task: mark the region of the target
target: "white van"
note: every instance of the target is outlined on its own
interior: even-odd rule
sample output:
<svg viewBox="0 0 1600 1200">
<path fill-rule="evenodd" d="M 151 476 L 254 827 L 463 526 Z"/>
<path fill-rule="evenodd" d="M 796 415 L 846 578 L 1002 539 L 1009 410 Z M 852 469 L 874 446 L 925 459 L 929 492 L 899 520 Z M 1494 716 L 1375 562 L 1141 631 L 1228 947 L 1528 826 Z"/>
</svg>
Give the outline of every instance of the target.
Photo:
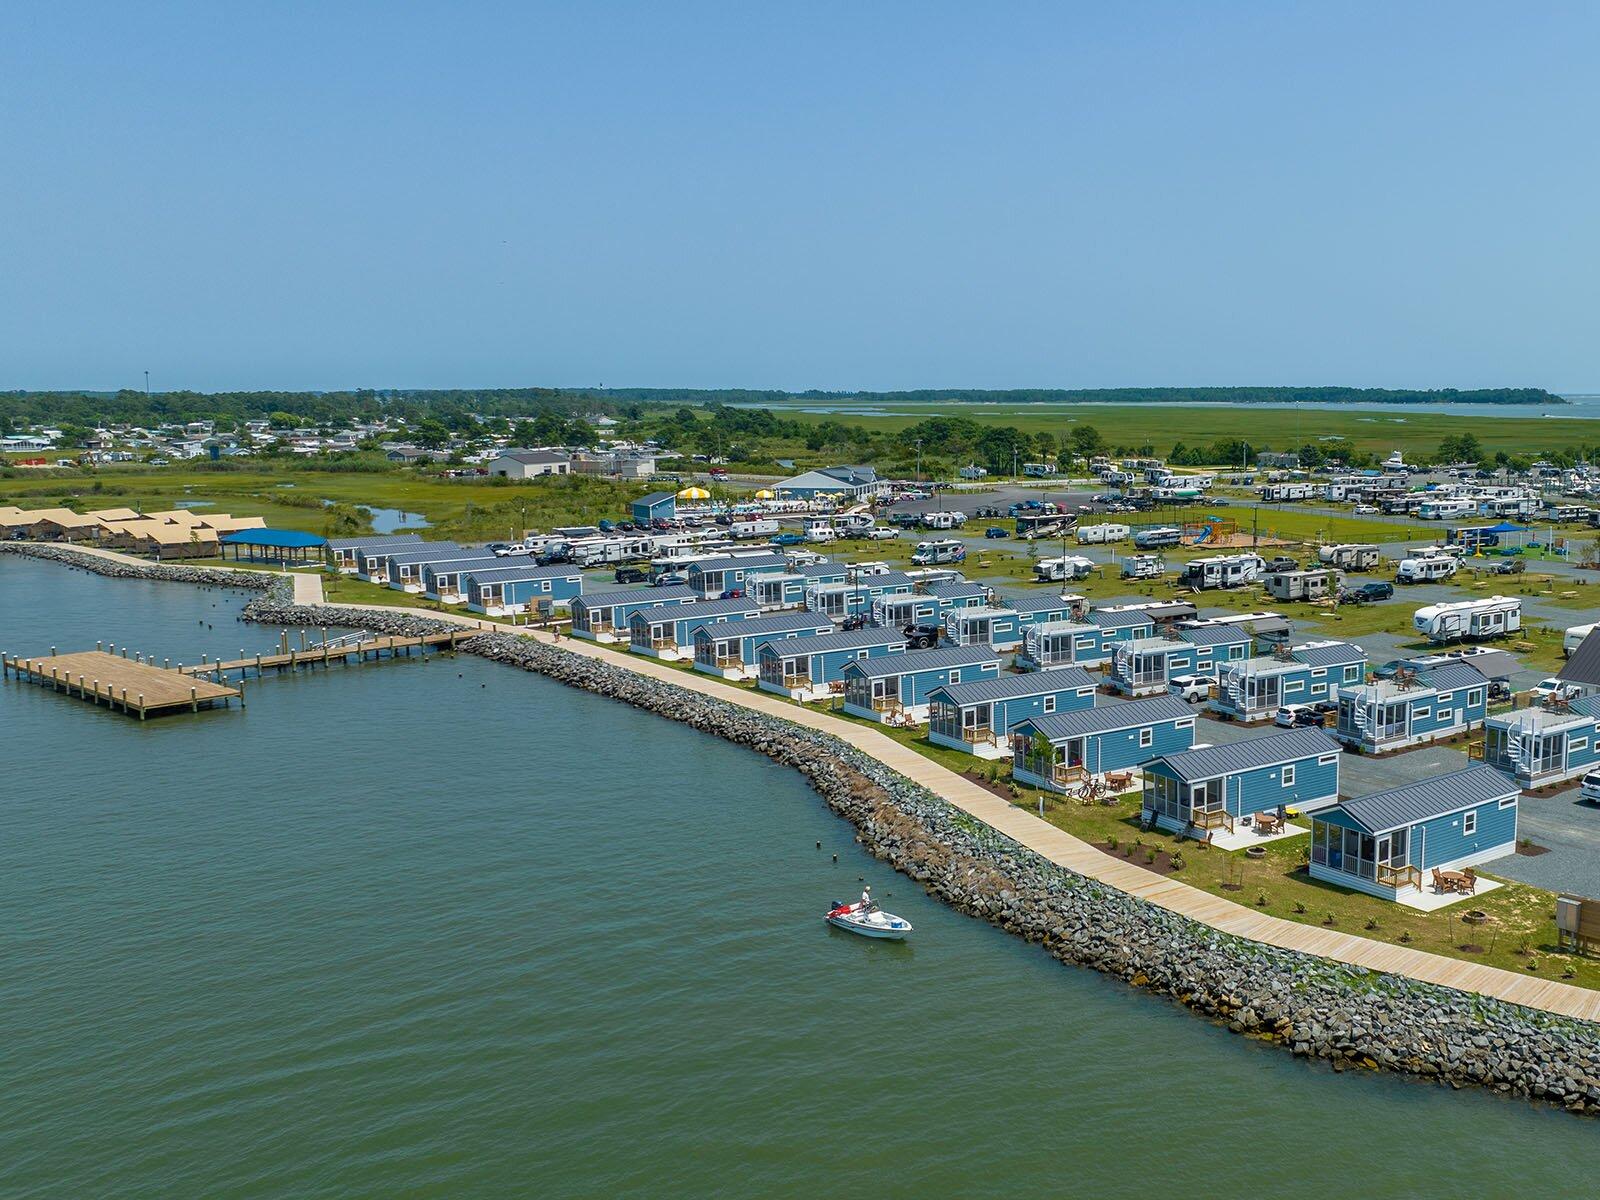
<svg viewBox="0 0 1600 1200">
<path fill-rule="evenodd" d="M 1441 555 L 1419 558 L 1407 558 L 1402 560 L 1397 568 L 1396 582 L 1408 584 L 1445 581 L 1454 576 L 1458 570 L 1458 564 L 1455 558 Z"/>
<path fill-rule="evenodd" d="M 1079 544 L 1103 544 L 1126 540 L 1131 534 L 1131 528 L 1125 524 L 1112 524 L 1081 526 L 1076 530 L 1076 538 Z"/>
</svg>

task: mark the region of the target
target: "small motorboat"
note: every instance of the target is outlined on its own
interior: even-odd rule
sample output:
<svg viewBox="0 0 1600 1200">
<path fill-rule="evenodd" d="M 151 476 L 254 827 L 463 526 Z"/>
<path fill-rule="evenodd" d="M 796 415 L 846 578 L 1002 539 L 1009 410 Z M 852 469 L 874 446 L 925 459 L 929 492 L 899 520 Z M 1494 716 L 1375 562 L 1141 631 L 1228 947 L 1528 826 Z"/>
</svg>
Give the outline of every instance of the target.
<svg viewBox="0 0 1600 1200">
<path fill-rule="evenodd" d="M 914 931 L 912 925 L 903 918 L 883 911 L 871 902 L 861 902 L 842 904 L 836 902 L 825 917 L 829 924 L 866 937 L 895 940 L 902 940 Z"/>
</svg>

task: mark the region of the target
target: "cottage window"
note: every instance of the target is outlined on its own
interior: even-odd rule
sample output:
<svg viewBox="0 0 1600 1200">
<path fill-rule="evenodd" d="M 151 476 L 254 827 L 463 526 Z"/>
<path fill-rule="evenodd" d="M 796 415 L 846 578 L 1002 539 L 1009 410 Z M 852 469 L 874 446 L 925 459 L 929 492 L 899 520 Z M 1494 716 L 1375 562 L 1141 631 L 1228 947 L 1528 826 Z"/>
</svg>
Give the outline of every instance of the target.
<svg viewBox="0 0 1600 1200">
<path fill-rule="evenodd" d="M 1467 698 L 1466 703 L 1469 708 L 1478 706 L 1482 704 L 1484 699 L 1482 689 L 1472 689 L 1467 694 Z"/>
<path fill-rule="evenodd" d="M 1296 767 L 1293 765 L 1288 765 L 1283 768 L 1282 772 L 1281 785 L 1285 787 L 1290 787 L 1295 784 L 1296 772 Z"/>
<path fill-rule="evenodd" d="M 1153 729 L 1149 728 L 1144 728 L 1139 731 L 1139 736 L 1138 743 L 1140 748 L 1150 748 L 1153 744 Z"/>
<path fill-rule="evenodd" d="M 1462 831 L 1463 836 L 1472 836 L 1476 833 L 1477 825 L 1477 813 L 1474 811 L 1463 814 Z"/>
<path fill-rule="evenodd" d="M 1426 706 L 1419 706 L 1413 710 L 1413 720 L 1420 720 L 1430 717 L 1431 713 L 1431 709 Z"/>
<path fill-rule="evenodd" d="M 1497 806 L 1502 809 L 1513 807 L 1516 803 L 1517 797 L 1514 795 L 1509 795 L 1500 799 Z"/>
<path fill-rule="evenodd" d="M 959 669 L 949 671 L 949 682 L 952 684 L 956 684 L 960 682 L 961 675 Z"/>
<path fill-rule="evenodd" d="M 1568 751 L 1570 755 L 1573 752 L 1586 749 L 1588 745 L 1588 740 L 1587 736 L 1582 736 L 1578 737 L 1569 737 L 1568 744 Z"/>
<path fill-rule="evenodd" d="M 1043 712 L 1047 714 L 1056 712 L 1056 697 L 1052 696 L 1047 696 L 1043 698 Z"/>
<path fill-rule="evenodd" d="M 1283 690 L 1284 694 L 1303 692 L 1305 686 L 1304 681 L 1299 679 L 1287 681 L 1284 685 Z"/>
<path fill-rule="evenodd" d="M 1321 755 L 1318 760 L 1320 765 L 1330 765 L 1337 762 L 1339 756 L 1336 752 L 1331 754 Z"/>
</svg>

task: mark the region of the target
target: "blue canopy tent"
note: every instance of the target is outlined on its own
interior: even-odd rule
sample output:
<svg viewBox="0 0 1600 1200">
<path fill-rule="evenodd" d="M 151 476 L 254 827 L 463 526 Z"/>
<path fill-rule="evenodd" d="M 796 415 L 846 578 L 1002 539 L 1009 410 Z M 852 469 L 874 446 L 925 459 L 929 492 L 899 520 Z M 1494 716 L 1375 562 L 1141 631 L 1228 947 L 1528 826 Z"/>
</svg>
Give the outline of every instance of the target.
<svg viewBox="0 0 1600 1200">
<path fill-rule="evenodd" d="M 293 530 L 260 528 L 240 531 L 225 535 L 220 540 L 221 556 L 226 560 L 230 546 L 236 561 L 270 562 L 284 565 L 322 562 L 328 540 L 320 536 Z"/>
</svg>

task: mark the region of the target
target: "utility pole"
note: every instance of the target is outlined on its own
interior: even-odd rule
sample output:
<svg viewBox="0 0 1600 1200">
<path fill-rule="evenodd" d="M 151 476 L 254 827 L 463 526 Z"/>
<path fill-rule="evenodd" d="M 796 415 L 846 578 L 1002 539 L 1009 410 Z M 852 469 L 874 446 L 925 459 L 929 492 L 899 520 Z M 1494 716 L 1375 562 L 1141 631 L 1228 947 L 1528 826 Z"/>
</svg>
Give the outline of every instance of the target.
<svg viewBox="0 0 1600 1200">
<path fill-rule="evenodd" d="M 145 391 L 147 402 L 148 403 L 150 396 L 149 371 L 145 369 L 144 373 Z"/>
<path fill-rule="evenodd" d="M 916 451 L 916 482 L 920 483 L 920 458 L 922 441 L 920 438 L 915 441 Z"/>
</svg>

